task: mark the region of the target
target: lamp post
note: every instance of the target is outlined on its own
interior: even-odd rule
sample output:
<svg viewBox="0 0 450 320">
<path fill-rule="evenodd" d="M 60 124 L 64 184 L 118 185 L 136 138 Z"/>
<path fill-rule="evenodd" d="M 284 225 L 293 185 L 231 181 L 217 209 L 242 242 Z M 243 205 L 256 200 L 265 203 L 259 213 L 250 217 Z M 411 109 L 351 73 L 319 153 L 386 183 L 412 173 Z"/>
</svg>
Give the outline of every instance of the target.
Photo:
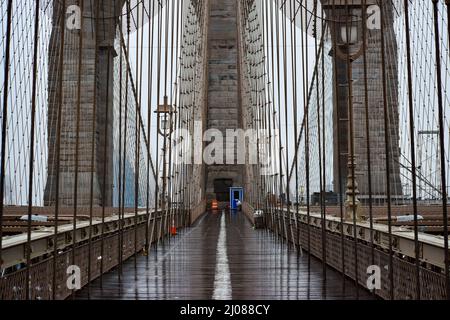
<svg viewBox="0 0 450 320">
<path fill-rule="evenodd" d="M 438 186 L 437 183 L 435 188 L 428 188 L 429 191 L 427 193 L 427 187 L 433 184 L 429 183 L 425 173 L 422 172 L 422 166 L 426 163 L 430 168 L 434 168 L 435 172 L 440 173 L 440 161 L 439 157 L 436 157 L 436 162 L 433 166 L 433 164 L 429 162 L 432 161 L 431 157 L 423 157 L 423 146 L 429 141 L 439 141 L 439 130 L 423 130 L 418 132 L 418 137 L 417 142 L 418 148 L 418 161 L 421 165 L 415 169 L 419 170 L 417 173 L 421 179 L 418 179 L 419 198 L 426 198 L 428 193 L 428 197 L 434 200 L 434 198 L 439 198 L 440 194 L 441 184 L 441 179 L 437 178 L 440 180 Z M 423 182 L 425 182 L 425 186 L 421 186 Z"/>
<path fill-rule="evenodd" d="M 356 164 L 354 138 L 354 127 L 353 84 L 353 76 L 352 63 L 362 55 L 367 46 L 365 42 L 368 37 L 364 34 L 368 29 L 362 25 L 367 23 L 366 18 L 367 7 L 374 4 L 374 1 L 366 0 L 322 0 L 322 4 L 327 17 L 331 32 L 333 47 L 336 58 L 347 63 L 348 101 L 348 131 L 347 135 L 348 145 L 348 161 L 347 165 L 348 171 L 346 189 L 346 199 L 345 203 L 346 213 L 345 217 L 348 221 L 356 217 L 356 220 L 361 220 L 360 203 L 358 196 L 360 194 L 355 172 L 356 168 Z"/>
<path fill-rule="evenodd" d="M 167 169 L 166 165 L 167 153 L 167 138 L 172 134 L 173 130 L 172 117 L 174 113 L 176 113 L 171 105 L 168 104 L 168 97 L 164 95 L 164 100 L 163 105 L 159 105 L 155 113 L 157 114 L 158 128 L 157 130 L 159 135 L 164 138 L 163 147 L 163 171 L 162 178 L 163 186 L 161 195 L 161 206 L 164 211 L 167 206 L 166 190 L 167 186 Z"/>
<path fill-rule="evenodd" d="M 300 201 L 300 205 L 303 206 L 304 204 L 304 198 L 305 188 L 302 184 L 302 186 L 300 186 L 300 194 L 301 196 Z"/>
</svg>

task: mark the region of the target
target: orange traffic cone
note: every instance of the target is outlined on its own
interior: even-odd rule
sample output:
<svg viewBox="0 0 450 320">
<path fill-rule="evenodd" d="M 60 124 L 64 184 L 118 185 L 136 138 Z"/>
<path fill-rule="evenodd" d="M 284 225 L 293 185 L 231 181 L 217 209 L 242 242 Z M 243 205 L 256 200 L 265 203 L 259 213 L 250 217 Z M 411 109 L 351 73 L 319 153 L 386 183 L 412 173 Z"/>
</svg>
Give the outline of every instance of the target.
<svg viewBox="0 0 450 320">
<path fill-rule="evenodd" d="M 173 217 L 171 231 L 171 235 L 173 236 L 177 235 L 177 229 L 175 225 L 175 221 Z"/>
<path fill-rule="evenodd" d="M 212 203 L 212 208 L 211 206 L 212 210 L 218 210 L 218 204 L 217 200 L 213 200 Z"/>
</svg>

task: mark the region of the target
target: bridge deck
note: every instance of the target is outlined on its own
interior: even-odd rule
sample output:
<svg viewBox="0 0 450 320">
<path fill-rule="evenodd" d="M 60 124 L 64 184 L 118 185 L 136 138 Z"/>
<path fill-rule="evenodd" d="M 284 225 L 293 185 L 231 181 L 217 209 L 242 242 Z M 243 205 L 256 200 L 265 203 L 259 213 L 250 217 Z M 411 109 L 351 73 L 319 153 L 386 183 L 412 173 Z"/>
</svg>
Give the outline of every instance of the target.
<svg viewBox="0 0 450 320">
<path fill-rule="evenodd" d="M 122 280 L 119 282 L 117 269 L 103 276 L 103 287 L 98 280 L 91 284 L 90 291 L 86 288 L 76 294 L 77 299 L 153 299 L 158 300 L 175 299 L 200 300 L 217 298 L 217 292 L 234 299 L 347 299 L 355 297 L 354 282 L 346 280 L 344 293 L 342 275 L 327 267 L 327 281 L 323 282 L 322 263 L 311 256 L 309 265 L 307 253 L 302 256 L 265 230 L 254 230 L 243 214 L 219 214 L 211 213 L 206 215 L 191 229 L 187 230 L 151 251 L 149 257 L 139 256 L 136 260 L 136 269 L 134 258 L 124 263 Z M 372 295 L 360 288 L 359 293 L 361 299 L 371 299 Z M 220 236 L 221 230 L 226 236 Z"/>
</svg>

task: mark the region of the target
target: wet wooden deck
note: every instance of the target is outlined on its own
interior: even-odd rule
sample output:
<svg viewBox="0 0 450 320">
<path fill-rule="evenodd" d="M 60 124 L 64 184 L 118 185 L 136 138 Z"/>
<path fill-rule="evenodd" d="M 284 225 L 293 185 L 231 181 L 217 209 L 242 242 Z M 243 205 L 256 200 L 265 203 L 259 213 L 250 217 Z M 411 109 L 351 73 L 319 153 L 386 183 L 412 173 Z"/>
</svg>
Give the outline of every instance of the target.
<svg viewBox="0 0 450 320">
<path fill-rule="evenodd" d="M 240 213 L 226 213 L 222 221 L 222 213 L 211 213 L 206 215 L 192 228 L 184 231 L 157 247 L 153 247 L 148 257 L 138 256 L 135 264 L 134 257 L 124 263 L 122 277 L 120 283 L 117 270 L 103 276 L 103 286 L 99 280 L 92 283 L 89 290 L 86 288 L 76 294 L 76 299 L 178 300 L 207 300 L 212 299 L 217 288 L 217 256 L 222 254 L 218 253 L 219 237 L 222 222 L 226 236 L 226 245 L 227 269 L 229 273 L 228 290 L 231 298 L 241 300 L 254 299 L 258 300 L 355 299 L 355 289 L 354 282 L 345 279 L 345 290 L 343 290 L 343 279 L 340 273 L 327 267 L 327 280 L 324 281 L 321 262 L 306 253 L 302 256 L 266 230 L 254 230 L 246 218 Z M 360 299 L 372 299 L 371 294 L 360 287 L 359 292 Z"/>
</svg>

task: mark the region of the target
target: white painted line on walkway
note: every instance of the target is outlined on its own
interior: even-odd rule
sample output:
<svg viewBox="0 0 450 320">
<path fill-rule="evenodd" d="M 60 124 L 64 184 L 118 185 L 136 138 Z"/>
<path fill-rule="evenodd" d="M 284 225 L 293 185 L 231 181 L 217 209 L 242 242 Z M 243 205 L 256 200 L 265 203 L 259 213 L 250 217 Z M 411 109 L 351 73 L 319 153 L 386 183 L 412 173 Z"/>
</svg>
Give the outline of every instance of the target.
<svg viewBox="0 0 450 320">
<path fill-rule="evenodd" d="M 214 287 L 213 300 L 232 300 L 232 293 L 230 272 L 229 267 L 227 254 L 226 239 L 226 226 L 225 215 L 226 214 L 222 213 L 220 227 L 220 233 L 219 235 L 216 253 L 216 269 L 215 274 Z"/>
</svg>

